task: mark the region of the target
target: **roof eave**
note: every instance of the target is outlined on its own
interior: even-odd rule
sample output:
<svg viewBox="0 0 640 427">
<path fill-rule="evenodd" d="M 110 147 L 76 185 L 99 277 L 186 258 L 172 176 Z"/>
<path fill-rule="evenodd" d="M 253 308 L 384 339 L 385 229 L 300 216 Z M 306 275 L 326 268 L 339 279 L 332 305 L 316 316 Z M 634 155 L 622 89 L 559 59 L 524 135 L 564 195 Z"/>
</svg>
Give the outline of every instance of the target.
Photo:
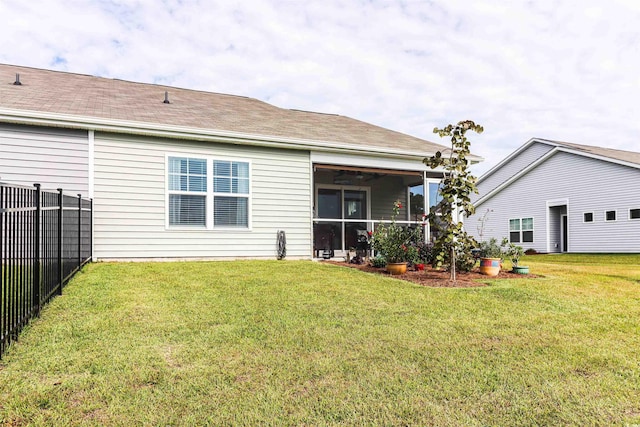
<svg viewBox="0 0 640 427">
<path fill-rule="evenodd" d="M 526 174 L 540 165 L 559 152 L 563 152 L 580 156 L 599 160 L 637 169 L 640 169 L 640 164 L 623 161 L 621 160 L 573 149 L 561 144 L 553 143 L 553 141 L 549 141 L 533 138 L 524 146 L 528 146 L 530 142 L 534 141 L 547 143 L 548 142 L 555 147 L 547 152 L 529 165 L 502 183 L 485 195 L 476 200 L 475 205 L 477 207 L 484 203 L 498 193 L 503 189 L 519 179 Z"/>
<path fill-rule="evenodd" d="M 478 184 L 501 168 L 505 164 L 515 157 L 521 152 L 534 143 L 539 142 L 545 143 L 549 142 L 538 138 L 531 138 L 524 144 L 514 151 L 501 161 L 486 172 L 481 176 L 480 176 L 478 180 Z"/>
<path fill-rule="evenodd" d="M 242 145 L 248 145 L 299 150 L 308 150 L 391 156 L 395 158 L 415 159 L 427 157 L 436 153 L 424 152 L 404 152 L 382 147 L 347 144 L 333 141 L 312 140 L 295 138 L 278 137 L 220 130 L 122 120 L 118 120 L 29 110 L 21 110 L 0 108 L 0 121 L 19 124 L 60 127 L 129 134 L 201 141 L 219 142 Z M 479 156 L 467 156 L 472 163 L 477 163 L 484 160 Z"/>
</svg>

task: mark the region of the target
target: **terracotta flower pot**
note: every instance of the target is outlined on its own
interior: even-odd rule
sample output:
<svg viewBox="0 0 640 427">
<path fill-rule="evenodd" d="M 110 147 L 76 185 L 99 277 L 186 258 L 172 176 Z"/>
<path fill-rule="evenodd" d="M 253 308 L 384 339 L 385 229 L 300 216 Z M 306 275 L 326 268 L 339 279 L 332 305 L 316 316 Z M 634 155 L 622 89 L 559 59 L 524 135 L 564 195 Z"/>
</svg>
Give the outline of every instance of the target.
<svg viewBox="0 0 640 427">
<path fill-rule="evenodd" d="M 492 276 L 496 276 L 499 274 L 501 266 L 501 258 L 481 258 L 480 263 L 480 273 L 485 275 Z"/>
<path fill-rule="evenodd" d="M 401 263 L 387 263 L 386 268 L 388 272 L 392 275 L 400 275 L 406 273 L 407 269 L 407 264 L 408 263 L 405 262 Z"/>
</svg>

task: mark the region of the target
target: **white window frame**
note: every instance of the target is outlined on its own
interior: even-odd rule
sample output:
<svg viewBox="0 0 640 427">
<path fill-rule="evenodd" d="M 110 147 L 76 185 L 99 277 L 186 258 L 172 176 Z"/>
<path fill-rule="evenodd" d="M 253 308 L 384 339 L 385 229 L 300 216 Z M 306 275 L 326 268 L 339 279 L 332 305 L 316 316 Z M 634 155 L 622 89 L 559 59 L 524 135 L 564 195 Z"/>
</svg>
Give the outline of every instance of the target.
<svg viewBox="0 0 640 427">
<path fill-rule="evenodd" d="M 508 231 L 509 239 L 508 239 L 510 243 L 516 243 L 520 244 L 527 243 L 535 243 L 535 217 L 522 217 L 520 218 L 509 218 L 507 223 L 508 225 Z M 512 231 L 510 225 L 512 220 L 519 220 L 519 230 L 517 231 L 519 234 L 519 242 L 511 242 L 511 233 L 516 231 Z M 531 242 L 523 242 L 523 232 L 531 231 L 533 238 Z M 523 230 L 523 219 L 531 219 L 532 225 L 531 229 Z"/>
<path fill-rule="evenodd" d="M 617 211 L 616 209 L 612 209 L 610 210 L 605 210 L 604 213 L 604 218 L 605 222 L 616 222 L 617 220 L 618 214 L 617 216 Z M 611 220 L 607 218 L 607 213 L 610 212 L 614 212 L 615 218 L 616 219 Z"/>
<path fill-rule="evenodd" d="M 589 212 L 583 212 L 583 223 L 591 223 L 595 222 L 595 212 L 591 211 L 587 211 Z M 591 221 L 586 221 L 585 219 L 585 215 L 587 214 L 591 214 L 592 216 L 592 217 Z"/>
<path fill-rule="evenodd" d="M 639 208 L 629 208 L 628 213 L 628 219 L 631 221 L 640 221 L 640 218 L 632 218 L 631 215 L 631 211 L 634 210 L 640 210 L 640 206 Z"/>
<path fill-rule="evenodd" d="M 223 232 L 227 231 L 240 232 L 252 231 L 252 196 L 253 192 L 252 171 L 252 161 L 248 159 L 223 156 L 214 156 L 195 153 L 165 153 L 165 231 L 212 231 Z M 173 190 L 169 190 L 169 158 L 173 157 L 199 159 L 206 160 L 206 168 L 207 192 L 197 192 Z M 170 225 L 170 221 L 169 198 L 170 194 L 204 195 L 206 197 L 205 208 L 206 226 L 202 227 Z M 222 161 L 248 164 L 248 170 L 249 189 L 248 193 L 218 193 L 214 192 L 214 161 Z M 247 199 L 247 227 L 215 227 L 214 222 L 214 205 L 216 197 L 239 197 Z"/>
</svg>

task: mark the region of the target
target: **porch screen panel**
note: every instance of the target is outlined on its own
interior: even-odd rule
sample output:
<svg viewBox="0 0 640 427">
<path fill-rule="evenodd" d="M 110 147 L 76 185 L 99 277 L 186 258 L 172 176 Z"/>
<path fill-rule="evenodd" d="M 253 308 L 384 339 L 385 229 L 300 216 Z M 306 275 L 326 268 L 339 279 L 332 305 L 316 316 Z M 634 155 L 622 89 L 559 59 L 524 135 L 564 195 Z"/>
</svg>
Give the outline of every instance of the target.
<svg viewBox="0 0 640 427">
<path fill-rule="evenodd" d="M 318 218 L 324 218 L 341 219 L 341 191 L 336 189 L 318 189 Z"/>
<path fill-rule="evenodd" d="M 429 195 L 429 208 L 431 208 L 435 206 L 442 200 L 442 196 L 440 192 L 442 185 L 441 183 L 430 182 L 428 185 Z"/>
<path fill-rule="evenodd" d="M 360 191 L 344 190 L 344 219 L 367 219 L 367 200 L 365 191 Z"/>
<path fill-rule="evenodd" d="M 351 190 L 344 190 L 344 218 L 349 220 L 360 219 L 367 219 L 367 191 Z M 345 249 L 358 248 L 358 239 L 359 233 L 366 233 L 367 229 L 367 225 L 365 222 L 359 223 L 349 222 L 345 222 L 344 227 Z"/>
</svg>

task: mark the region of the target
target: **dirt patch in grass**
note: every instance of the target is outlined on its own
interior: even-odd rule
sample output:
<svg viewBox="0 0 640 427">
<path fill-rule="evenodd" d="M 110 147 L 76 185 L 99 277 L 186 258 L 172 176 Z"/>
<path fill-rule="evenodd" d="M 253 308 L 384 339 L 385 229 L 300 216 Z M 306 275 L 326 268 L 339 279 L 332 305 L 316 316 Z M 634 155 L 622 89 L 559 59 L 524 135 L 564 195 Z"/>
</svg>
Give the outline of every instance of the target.
<svg viewBox="0 0 640 427">
<path fill-rule="evenodd" d="M 405 274 L 393 276 L 388 273 L 385 268 L 377 268 L 367 264 L 353 264 L 344 262 L 330 261 L 321 261 L 331 264 L 351 268 L 355 268 L 366 272 L 388 276 L 403 280 L 412 282 L 423 286 L 436 287 L 475 287 L 488 286 L 480 280 L 509 279 L 536 278 L 540 276 L 532 274 L 522 275 L 503 270 L 496 277 L 491 277 L 481 274 L 477 268 L 469 272 L 458 272 L 456 282 L 451 282 L 449 271 L 440 270 L 436 270 L 427 265 L 424 270 L 419 271 L 409 268 Z"/>
</svg>

